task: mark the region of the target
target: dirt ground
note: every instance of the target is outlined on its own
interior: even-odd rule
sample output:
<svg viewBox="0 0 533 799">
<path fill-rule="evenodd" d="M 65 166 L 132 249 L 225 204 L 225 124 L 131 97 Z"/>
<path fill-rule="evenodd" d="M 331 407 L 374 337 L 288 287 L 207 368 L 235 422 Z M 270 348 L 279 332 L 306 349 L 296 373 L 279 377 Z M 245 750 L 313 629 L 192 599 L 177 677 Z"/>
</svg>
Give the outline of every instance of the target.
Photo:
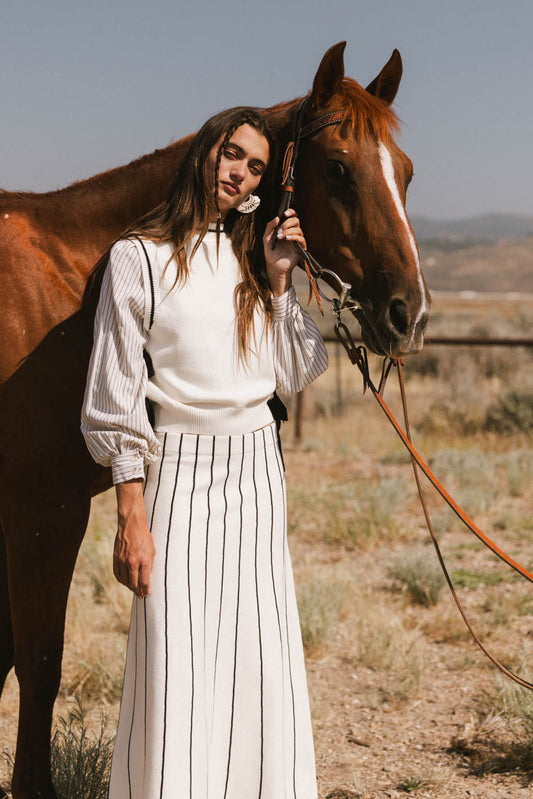
<svg viewBox="0 0 533 799">
<path fill-rule="evenodd" d="M 518 722 L 503 717 L 497 697 L 501 685 L 495 670 L 470 640 L 449 594 L 443 591 L 436 607 L 426 608 L 412 604 L 389 577 L 387 565 L 408 546 L 411 552 L 414 538 L 420 545 L 428 537 L 415 504 L 404 507 L 411 525 L 413 516 L 419 515 L 419 527 L 409 532 L 409 541 L 390 542 L 385 546 L 371 546 L 367 552 L 314 544 L 311 556 L 308 541 L 293 542 L 293 560 L 297 577 L 305 579 L 310 573 L 335 575 L 353 587 L 353 598 L 329 643 L 316 654 L 309 654 L 307 664 L 315 729 L 320 798 L 336 799 L 399 797 L 409 793 L 422 797 L 476 797 L 480 799 L 531 796 L 532 758 L 525 765 L 513 765 L 513 748 L 521 748 Z M 530 585 L 510 579 L 512 585 L 481 586 L 461 595 L 480 632 L 503 660 L 516 666 L 533 633 L 531 616 L 509 617 L 491 620 L 489 607 L 498 607 L 498 597 L 533 595 Z M 499 569 L 491 555 L 470 541 L 467 534 L 459 529 L 444 536 L 443 547 L 448 554 L 467 547 L 469 569 Z M 358 617 L 358 608 L 371 617 L 369 627 L 374 626 L 376 665 L 362 663 L 356 640 L 366 619 Z M 395 646 L 389 645 L 391 662 L 382 654 L 383 621 L 402 627 Z M 309 473 L 309 454 L 295 453 L 289 456 L 289 475 Z M 526 564 L 530 558 L 530 538 L 512 546 L 513 555 Z M 315 469 L 324 469 L 324 459 L 316 457 Z M 337 464 L 337 469 L 350 470 L 349 464 Z M 369 464 L 361 470 L 368 476 Z"/>
</svg>

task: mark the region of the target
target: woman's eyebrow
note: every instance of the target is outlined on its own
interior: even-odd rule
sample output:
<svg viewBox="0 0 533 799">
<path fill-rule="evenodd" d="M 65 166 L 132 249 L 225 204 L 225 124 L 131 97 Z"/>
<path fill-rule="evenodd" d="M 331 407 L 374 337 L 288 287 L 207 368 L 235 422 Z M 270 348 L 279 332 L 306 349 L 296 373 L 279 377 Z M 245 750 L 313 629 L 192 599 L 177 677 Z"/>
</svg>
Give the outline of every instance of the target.
<svg viewBox="0 0 533 799">
<path fill-rule="evenodd" d="M 236 152 L 239 157 L 243 157 L 247 155 L 246 151 L 242 147 L 233 141 L 229 141 L 227 146 L 230 146 L 234 148 Z M 262 166 L 266 168 L 266 163 L 261 160 L 263 159 L 257 158 L 251 158 L 250 160 L 254 163 Z"/>
</svg>

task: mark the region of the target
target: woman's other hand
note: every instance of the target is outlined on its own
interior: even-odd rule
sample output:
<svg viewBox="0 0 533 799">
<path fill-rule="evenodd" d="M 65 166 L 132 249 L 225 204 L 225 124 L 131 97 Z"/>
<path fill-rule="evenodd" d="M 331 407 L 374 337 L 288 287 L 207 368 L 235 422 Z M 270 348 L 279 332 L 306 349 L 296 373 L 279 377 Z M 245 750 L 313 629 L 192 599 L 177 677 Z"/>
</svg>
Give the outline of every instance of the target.
<svg viewBox="0 0 533 799">
<path fill-rule="evenodd" d="M 146 519 L 141 480 L 134 480 L 115 485 L 117 500 L 118 523 L 113 556 L 113 571 L 117 580 L 142 598 L 148 596 L 150 592 L 150 576 L 155 554 L 155 546 Z"/>
<path fill-rule="evenodd" d="M 292 243 L 297 243 L 306 250 L 306 244 L 299 220 L 294 209 L 288 209 L 284 215 L 284 220 L 276 235 L 276 229 L 280 221 L 277 216 L 267 224 L 263 240 L 268 279 L 274 297 L 280 296 L 288 290 L 292 281 L 292 271 L 302 258 Z M 277 235 L 276 247 L 272 249 L 273 237 Z"/>
</svg>

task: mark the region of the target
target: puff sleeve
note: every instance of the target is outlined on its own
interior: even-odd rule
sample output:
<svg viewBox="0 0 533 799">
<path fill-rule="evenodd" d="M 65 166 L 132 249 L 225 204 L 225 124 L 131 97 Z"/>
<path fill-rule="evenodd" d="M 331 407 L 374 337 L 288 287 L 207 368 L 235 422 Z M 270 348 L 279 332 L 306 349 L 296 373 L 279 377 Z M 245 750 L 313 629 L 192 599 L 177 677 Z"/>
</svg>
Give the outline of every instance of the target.
<svg viewBox="0 0 533 799">
<path fill-rule="evenodd" d="M 302 309 L 298 301 L 294 287 L 292 287 L 280 297 L 271 297 L 273 311 L 272 320 L 272 336 L 277 386 L 278 391 L 289 394 L 300 391 L 324 372 L 328 364 L 328 356 L 325 344 L 314 322 L 308 313 Z"/>
<path fill-rule="evenodd" d="M 160 457 L 161 447 L 148 419 L 145 400 L 148 375 L 143 353 L 147 337 L 145 322 L 146 312 L 145 270 L 135 242 L 123 240 L 113 245 L 102 284 L 100 297 L 95 318 L 93 347 L 89 367 L 81 420 L 81 429 L 89 451 L 95 461 L 104 466 L 111 466 L 114 484 L 137 478 L 143 478 L 145 465 L 155 461 Z"/>
</svg>

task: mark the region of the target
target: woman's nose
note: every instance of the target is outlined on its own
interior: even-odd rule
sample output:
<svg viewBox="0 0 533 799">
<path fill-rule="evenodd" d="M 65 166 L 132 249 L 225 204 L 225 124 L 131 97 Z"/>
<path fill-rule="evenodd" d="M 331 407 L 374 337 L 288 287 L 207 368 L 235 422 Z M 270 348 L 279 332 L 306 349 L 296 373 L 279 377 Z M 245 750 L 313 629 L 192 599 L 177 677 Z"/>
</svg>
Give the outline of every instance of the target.
<svg viewBox="0 0 533 799">
<path fill-rule="evenodd" d="M 232 168 L 230 174 L 233 180 L 237 180 L 240 182 L 244 179 L 245 173 L 245 166 L 243 161 L 236 161 L 232 163 Z"/>
</svg>

